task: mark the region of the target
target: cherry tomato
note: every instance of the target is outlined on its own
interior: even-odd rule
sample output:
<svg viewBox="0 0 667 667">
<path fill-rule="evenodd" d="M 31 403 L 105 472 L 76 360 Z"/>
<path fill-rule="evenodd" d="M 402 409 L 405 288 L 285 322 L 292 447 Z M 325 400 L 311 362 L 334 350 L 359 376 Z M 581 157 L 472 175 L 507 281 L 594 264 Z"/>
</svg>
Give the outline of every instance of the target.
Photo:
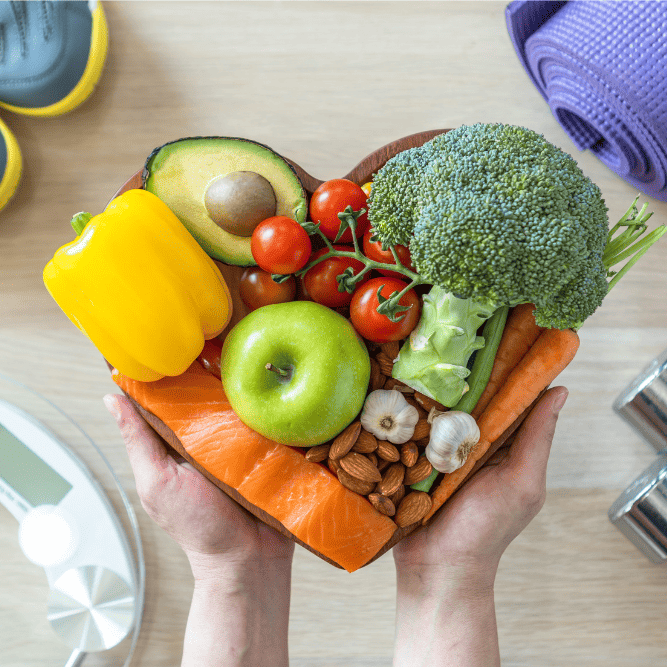
<svg viewBox="0 0 667 667">
<path fill-rule="evenodd" d="M 383 250 L 381 242 L 371 242 L 372 231 L 368 230 L 364 235 L 363 242 L 363 254 L 370 259 L 378 262 L 395 264 L 394 258 L 390 249 Z M 411 262 L 411 258 L 409 250 L 406 246 L 396 244 L 395 249 L 399 259 L 404 266 L 410 270 L 414 270 Z M 377 269 L 382 275 L 394 277 L 400 279 L 405 279 L 405 276 L 397 272 L 384 269 Z"/>
<path fill-rule="evenodd" d="M 341 292 L 338 289 L 338 283 L 336 277 L 341 274 L 349 267 L 353 268 L 355 275 L 361 271 L 364 267 L 363 263 L 353 258 L 341 257 L 331 257 L 319 263 L 307 271 L 303 278 L 303 287 L 307 297 L 316 302 L 331 308 L 336 308 L 348 305 L 352 299 L 352 295 L 345 291 Z M 328 252 L 328 248 L 323 248 L 312 255 L 309 261 L 316 259 Z M 334 245 L 335 249 L 345 251 L 354 251 L 351 246 Z M 366 275 L 361 281 L 366 283 Z"/>
<path fill-rule="evenodd" d="M 384 285 L 380 293 L 383 297 L 387 298 L 394 292 L 403 290 L 409 284 L 402 280 L 390 277 L 377 277 L 358 287 L 353 294 L 350 306 L 350 319 L 354 327 L 363 338 L 380 344 L 391 341 L 397 341 L 406 338 L 416 326 L 419 320 L 421 308 L 419 298 L 414 290 L 409 290 L 401 299 L 398 304 L 411 307 L 406 311 L 402 311 L 397 314 L 399 322 L 392 322 L 386 315 L 376 312 L 379 302 L 377 296 L 378 289 Z"/>
<path fill-rule="evenodd" d="M 218 338 L 214 338 L 205 341 L 203 348 L 197 359 L 205 369 L 220 379 L 221 375 L 220 364 L 222 341 Z"/>
<path fill-rule="evenodd" d="M 270 273 L 258 267 L 249 267 L 244 270 L 239 282 L 239 293 L 244 304 L 252 310 L 270 304 L 288 302 L 294 300 L 296 292 L 296 280 L 292 275 L 284 282 L 278 283 L 273 280 Z"/>
<path fill-rule="evenodd" d="M 264 220 L 257 225 L 251 237 L 251 251 L 254 259 L 261 268 L 270 273 L 279 274 L 291 274 L 303 268 L 307 262 L 312 251 L 310 239 L 307 233 L 299 223 L 285 216 L 274 216 Z"/>
<path fill-rule="evenodd" d="M 338 217 L 338 212 L 343 212 L 349 204 L 355 212 L 361 209 L 367 209 L 366 194 L 359 185 L 345 179 L 335 179 L 324 182 L 316 189 L 311 198 L 309 206 L 310 219 L 316 223 L 320 223 L 320 229 L 327 238 L 334 241 L 342 223 Z M 357 219 L 356 236 L 360 237 L 370 228 L 366 212 Z M 338 241 L 349 244 L 353 239 L 349 227 Z"/>
</svg>

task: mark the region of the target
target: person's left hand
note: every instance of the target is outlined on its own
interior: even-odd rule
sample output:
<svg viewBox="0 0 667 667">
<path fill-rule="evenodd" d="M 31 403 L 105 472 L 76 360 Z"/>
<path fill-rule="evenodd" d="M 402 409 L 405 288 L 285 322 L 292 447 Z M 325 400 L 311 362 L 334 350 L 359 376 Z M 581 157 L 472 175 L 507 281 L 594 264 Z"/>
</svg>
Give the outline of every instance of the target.
<svg viewBox="0 0 667 667">
<path fill-rule="evenodd" d="M 126 397 L 111 394 L 104 397 L 105 404 L 116 420 L 127 449 L 141 503 L 148 515 L 180 545 L 191 562 L 214 559 L 237 563 L 261 560 L 291 560 L 295 543 L 254 517 L 229 497 L 175 452 L 168 452 L 166 446 Z"/>
</svg>

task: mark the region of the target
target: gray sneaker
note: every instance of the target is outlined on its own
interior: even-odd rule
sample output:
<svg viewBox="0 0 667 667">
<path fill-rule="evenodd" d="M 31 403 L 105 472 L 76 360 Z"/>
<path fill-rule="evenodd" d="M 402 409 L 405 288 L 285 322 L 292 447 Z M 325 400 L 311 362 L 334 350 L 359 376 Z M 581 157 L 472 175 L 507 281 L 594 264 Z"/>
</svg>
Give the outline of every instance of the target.
<svg viewBox="0 0 667 667">
<path fill-rule="evenodd" d="M 0 2 L 0 106 L 17 113 L 38 116 L 56 116 L 70 111 L 81 104 L 92 92 L 101 75 L 107 51 L 108 41 L 107 23 L 101 4 L 95 0 L 55 1 L 32 0 Z"/>
</svg>

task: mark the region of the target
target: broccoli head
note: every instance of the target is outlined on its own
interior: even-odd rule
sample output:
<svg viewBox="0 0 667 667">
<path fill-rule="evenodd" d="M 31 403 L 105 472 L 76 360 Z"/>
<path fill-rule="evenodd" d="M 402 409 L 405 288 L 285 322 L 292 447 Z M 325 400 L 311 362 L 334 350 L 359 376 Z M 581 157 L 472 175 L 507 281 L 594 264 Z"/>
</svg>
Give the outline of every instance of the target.
<svg viewBox="0 0 667 667">
<path fill-rule="evenodd" d="M 376 173 L 369 203 L 369 219 L 376 236 L 386 246 L 398 243 L 409 246 L 416 271 L 427 281 L 459 297 L 498 307 L 530 302 L 536 304 L 535 318 L 541 326 L 561 328 L 579 326 L 601 303 L 607 292 L 606 268 L 602 260 L 608 232 L 607 208 L 598 187 L 584 175 L 573 158 L 532 130 L 517 126 L 481 123 L 452 130 L 417 148 L 402 152 Z"/>
</svg>

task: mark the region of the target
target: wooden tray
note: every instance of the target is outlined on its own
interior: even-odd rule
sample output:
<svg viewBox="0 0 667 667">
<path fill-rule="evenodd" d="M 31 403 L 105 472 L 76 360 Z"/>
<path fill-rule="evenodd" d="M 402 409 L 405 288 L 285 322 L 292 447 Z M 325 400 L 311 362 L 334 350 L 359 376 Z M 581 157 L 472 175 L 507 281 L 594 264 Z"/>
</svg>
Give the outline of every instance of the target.
<svg viewBox="0 0 667 667">
<path fill-rule="evenodd" d="M 234 489 L 214 477 L 190 456 L 171 429 L 160 420 L 128 396 L 147 422 L 166 444 L 177 452 L 212 482 L 251 514 L 333 565 L 342 569 L 339 565 L 296 537 L 271 515 L 250 503 Z M 440 129 L 422 132 L 407 136 L 384 146 L 361 160 L 352 170 L 342 177 L 361 184 L 371 180 L 374 173 L 393 156 L 404 150 L 419 146 L 436 136 L 449 130 Z M 231 291 L 233 303 L 233 314 L 229 324 L 219 337 L 223 338 L 232 327 L 250 311 L 239 297 L 238 286 L 244 267 L 231 266 L 216 261 Z M 463 486 L 501 447 L 509 445 L 516 430 L 535 403 L 532 404 L 493 444 L 468 475 L 459 488 Z M 286 161 L 290 163 L 309 197 L 323 181 L 312 176 L 294 162 L 283 156 Z M 403 538 L 421 527 L 421 522 L 398 529 L 384 546 L 367 564 L 372 562 L 384 554 Z M 143 169 L 136 173 L 115 193 L 114 198 L 128 190 L 142 188 L 144 174 Z M 437 517 L 442 507 L 431 518 L 429 523 Z"/>
</svg>

